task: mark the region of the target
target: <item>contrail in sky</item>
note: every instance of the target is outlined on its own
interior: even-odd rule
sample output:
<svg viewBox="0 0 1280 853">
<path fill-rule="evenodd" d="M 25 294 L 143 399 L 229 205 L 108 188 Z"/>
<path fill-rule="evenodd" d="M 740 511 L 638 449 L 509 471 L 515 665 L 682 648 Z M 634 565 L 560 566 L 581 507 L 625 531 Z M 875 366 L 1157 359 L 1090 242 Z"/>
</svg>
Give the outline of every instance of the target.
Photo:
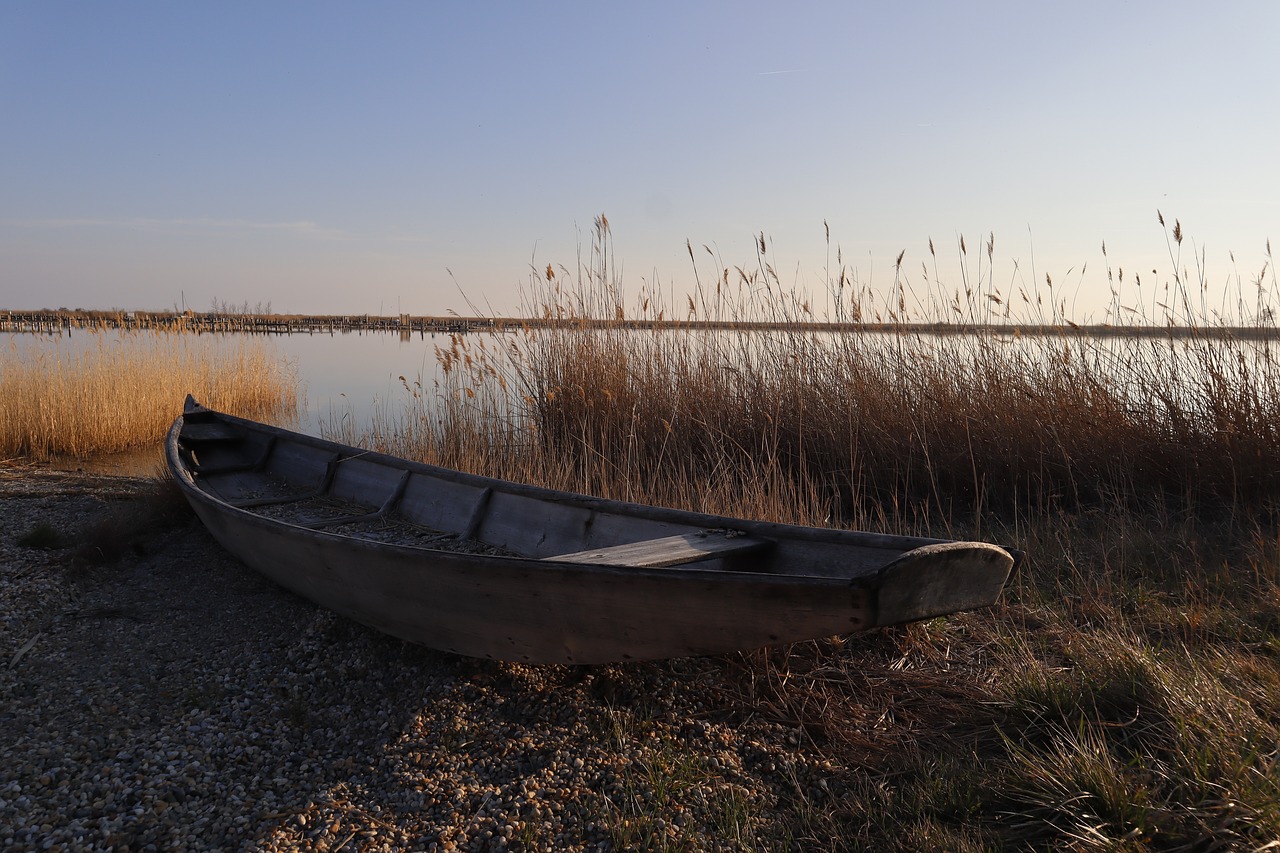
<svg viewBox="0 0 1280 853">
<path fill-rule="evenodd" d="M 781 70 L 758 72 L 758 76 L 764 76 L 797 73 L 804 69 L 790 69 L 788 70 Z"/>
</svg>

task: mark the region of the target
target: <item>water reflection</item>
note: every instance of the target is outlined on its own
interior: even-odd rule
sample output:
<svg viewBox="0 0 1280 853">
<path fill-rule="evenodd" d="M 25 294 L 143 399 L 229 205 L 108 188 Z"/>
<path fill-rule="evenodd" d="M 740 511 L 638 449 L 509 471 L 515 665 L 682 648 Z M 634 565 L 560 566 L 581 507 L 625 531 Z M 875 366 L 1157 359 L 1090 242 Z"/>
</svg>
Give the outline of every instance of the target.
<svg viewBox="0 0 1280 853">
<path fill-rule="evenodd" d="M 442 335 L 404 333 L 351 332 L 328 335 L 293 335 L 271 340 L 281 355 L 294 363 L 305 394 L 300 413 L 299 431 L 319 435 L 323 424 L 345 419 L 357 424 L 367 423 L 376 407 L 397 401 L 405 395 L 400 376 L 414 382 L 421 375 L 425 384 L 438 378 L 438 367 L 434 350 Z"/>
</svg>

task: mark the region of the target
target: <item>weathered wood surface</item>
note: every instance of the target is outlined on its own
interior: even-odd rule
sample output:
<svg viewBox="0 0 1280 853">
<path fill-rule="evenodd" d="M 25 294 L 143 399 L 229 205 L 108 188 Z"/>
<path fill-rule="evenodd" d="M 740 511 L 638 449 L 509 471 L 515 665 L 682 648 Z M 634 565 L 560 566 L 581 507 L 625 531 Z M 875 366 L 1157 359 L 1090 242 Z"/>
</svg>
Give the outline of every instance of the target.
<svg viewBox="0 0 1280 853">
<path fill-rule="evenodd" d="M 404 639 L 459 654 L 543 663 L 591 663 L 717 653 L 835 635 L 992 604 L 1015 564 L 1012 553 L 998 546 L 775 524 L 617 502 L 491 479 L 395 458 L 211 412 L 190 401 L 165 442 L 170 468 L 198 515 L 223 546 L 266 576 L 325 607 Z M 312 520 L 307 502 L 318 499 L 349 509 Z M 470 551 L 444 550 L 445 542 L 470 542 Z"/>
<path fill-rule="evenodd" d="M 182 436 L 185 443 L 194 444 L 216 441 L 232 441 L 237 440 L 243 435 L 226 424 L 214 422 L 188 424 Z"/>
<path fill-rule="evenodd" d="M 692 563 L 718 555 L 725 556 L 731 554 L 742 555 L 767 549 L 772 543 L 726 531 L 711 530 L 644 541 L 543 558 L 547 561 L 594 564 L 628 567 L 664 567 Z"/>
</svg>

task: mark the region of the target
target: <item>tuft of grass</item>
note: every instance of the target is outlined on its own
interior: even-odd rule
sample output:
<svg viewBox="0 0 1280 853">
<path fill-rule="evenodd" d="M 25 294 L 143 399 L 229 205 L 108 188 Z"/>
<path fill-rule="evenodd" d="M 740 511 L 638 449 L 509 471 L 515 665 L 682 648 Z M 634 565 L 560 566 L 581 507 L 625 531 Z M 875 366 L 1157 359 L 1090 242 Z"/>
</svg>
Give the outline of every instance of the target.
<svg viewBox="0 0 1280 853">
<path fill-rule="evenodd" d="M 82 567 L 111 565 L 130 555 L 140 556 L 146 553 L 153 536 L 186 524 L 194 516 L 177 483 L 166 473 L 153 479 L 142 495 L 114 508 L 106 517 L 82 530 L 75 536 L 76 546 L 72 564 Z"/>
<path fill-rule="evenodd" d="M 655 732 L 641 722 L 622 720 L 615 712 L 614 721 L 623 728 L 617 748 L 626 758 L 615 795 L 607 800 L 603 822 L 616 849 L 676 850 L 701 849 L 711 843 L 731 843 L 734 849 L 758 849 L 756 824 L 763 818 L 743 787 L 727 782 L 720 771 L 709 765 L 705 757 L 686 754 L 668 731 Z"/>
<path fill-rule="evenodd" d="M 116 333 L 89 331 L 57 340 L 52 351 L 44 341 L 38 350 L 27 348 L 16 338 L 7 350 L 0 351 L 0 456 L 45 459 L 55 455 L 85 456 L 129 449 L 161 441 L 189 392 L 210 405 L 255 419 L 289 419 L 297 410 L 297 382 L 294 367 L 278 357 L 263 340 L 154 331 Z"/>
<path fill-rule="evenodd" d="M 17 538 L 17 544 L 22 547 L 34 549 L 49 550 L 55 550 L 65 547 L 68 543 L 68 537 L 47 522 L 38 522 L 29 530 Z"/>
</svg>

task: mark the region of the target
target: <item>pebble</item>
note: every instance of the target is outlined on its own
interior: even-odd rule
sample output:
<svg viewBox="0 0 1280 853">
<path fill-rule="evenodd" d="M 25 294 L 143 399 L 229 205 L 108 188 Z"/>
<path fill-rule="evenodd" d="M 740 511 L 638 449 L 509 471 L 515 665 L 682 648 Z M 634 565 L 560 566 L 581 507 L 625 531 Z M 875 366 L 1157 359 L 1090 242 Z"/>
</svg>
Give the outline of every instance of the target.
<svg viewBox="0 0 1280 853">
<path fill-rule="evenodd" d="M 283 592 L 224 554 L 196 523 L 157 533 L 142 552 L 86 574 L 69 567 L 70 551 L 21 549 L 14 540 L 38 521 L 78 526 L 138 492 L 139 485 L 42 479 L 38 472 L 0 470 L 0 764 L 0 850 L 610 850 L 644 847 L 708 850 L 787 846 L 783 809 L 799 789 L 818 791 L 825 800 L 840 796 L 848 770 L 803 746 L 796 732 L 717 703 L 715 686 L 725 667 L 716 660 L 585 668 L 520 666 L 445 655 L 385 637 Z M 731 809 L 746 815 L 731 838 L 723 823 Z M 36 642 L 11 668 L 8 664 L 34 635 Z"/>
</svg>

